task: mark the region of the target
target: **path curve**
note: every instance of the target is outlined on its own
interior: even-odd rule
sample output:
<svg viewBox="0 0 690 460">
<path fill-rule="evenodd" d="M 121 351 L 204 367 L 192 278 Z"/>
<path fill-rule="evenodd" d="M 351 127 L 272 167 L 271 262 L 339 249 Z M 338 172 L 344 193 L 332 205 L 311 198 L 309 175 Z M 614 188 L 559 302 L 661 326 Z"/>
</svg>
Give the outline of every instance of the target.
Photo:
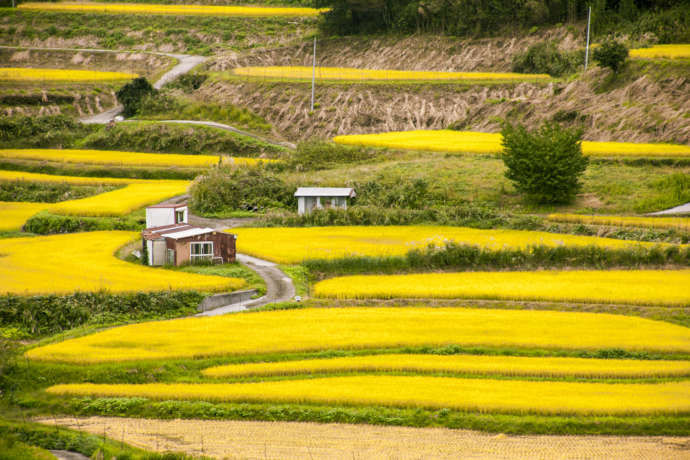
<svg viewBox="0 0 690 460">
<path fill-rule="evenodd" d="M 685 203 L 687 204 L 677 206 L 672 208 L 652 213 L 646 214 L 650 216 L 679 215 L 686 215 L 690 214 L 690 203 Z"/>
<path fill-rule="evenodd" d="M 63 450 L 49 450 L 58 460 L 89 460 L 89 458 L 82 454 L 75 452 Z"/>
</svg>

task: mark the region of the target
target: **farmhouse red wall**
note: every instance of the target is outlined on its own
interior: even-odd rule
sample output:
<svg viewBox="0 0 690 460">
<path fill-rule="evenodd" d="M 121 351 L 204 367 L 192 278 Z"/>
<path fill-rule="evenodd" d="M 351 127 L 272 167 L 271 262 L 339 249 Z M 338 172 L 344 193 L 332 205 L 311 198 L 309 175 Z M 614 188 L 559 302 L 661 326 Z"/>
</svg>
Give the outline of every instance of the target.
<svg viewBox="0 0 690 460">
<path fill-rule="evenodd" d="M 178 266 L 190 261 L 190 243 L 195 242 L 213 242 L 214 257 L 222 257 L 223 263 L 235 262 L 236 254 L 235 235 L 221 232 L 214 232 L 209 234 L 199 235 L 175 240 L 171 238 L 166 238 L 166 248 L 175 250 L 175 265 Z"/>
</svg>

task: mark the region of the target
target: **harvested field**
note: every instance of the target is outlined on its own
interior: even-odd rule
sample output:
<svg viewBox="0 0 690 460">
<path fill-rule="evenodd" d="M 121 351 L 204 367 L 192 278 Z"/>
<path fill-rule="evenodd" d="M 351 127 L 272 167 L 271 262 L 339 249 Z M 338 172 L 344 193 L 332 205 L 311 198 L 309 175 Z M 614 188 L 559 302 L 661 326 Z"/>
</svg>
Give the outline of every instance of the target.
<svg viewBox="0 0 690 460">
<path fill-rule="evenodd" d="M 209 455 L 217 458 L 262 460 L 273 459 L 380 459 L 416 460 L 422 458 L 456 460 L 460 451 L 467 458 L 478 460 L 499 460 L 561 458 L 591 459 L 679 460 L 687 458 L 690 439 L 685 437 L 542 436 L 516 436 L 434 428 L 387 427 L 363 425 L 267 422 L 188 420 L 151 420 L 136 418 L 104 417 L 76 418 L 67 417 L 51 418 L 39 420 L 43 424 L 62 426 L 112 438 L 144 448 L 161 451 L 179 451 L 194 455 Z"/>
<path fill-rule="evenodd" d="M 31 349 L 25 354 L 29 359 L 77 363 L 90 363 L 232 355 L 244 355 L 346 349 L 360 349 L 458 345 L 462 346 L 521 347 L 574 350 L 596 350 L 611 348 L 641 351 L 690 352 L 690 329 L 664 322 L 619 315 L 549 311 L 411 307 L 397 308 L 358 307 L 354 308 L 313 308 L 297 310 L 260 312 L 204 318 L 192 318 L 127 325 L 82 337 Z M 0 254 L 7 251 L 0 245 Z"/>
</svg>

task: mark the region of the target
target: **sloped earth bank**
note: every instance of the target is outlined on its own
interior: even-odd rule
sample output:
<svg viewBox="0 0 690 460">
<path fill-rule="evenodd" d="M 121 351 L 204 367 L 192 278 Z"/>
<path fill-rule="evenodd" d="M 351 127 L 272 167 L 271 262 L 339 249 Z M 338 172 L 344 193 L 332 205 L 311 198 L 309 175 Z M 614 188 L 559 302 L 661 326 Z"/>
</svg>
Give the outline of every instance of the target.
<svg viewBox="0 0 690 460">
<path fill-rule="evenodd" d="M 215 458 L 244 459 L 358 459 L 381 458 L 410 459 L 426 458 L 443 459 L 469 458 L 476 459 L 555 458 L 604 459 L 616 458 L 635 459 L 688 459 L 689 437 L 621 437 L 599 436 L 513 436 L 491 434 L 462 430 L 426 428 L 389 427 L 364 425 L 264 422 L 184 420 L 155 420 L 127 418 L 91 417 L 87 418 L 54 418 L 39 420 L 46 424 L 63 426 L 109 437 L 135 446 L 158 451 L 174 451 L 197 455 L 208 455 Z"/>
<path fill-rule="evenodd" d="M 500 131 L 500 118 L 515 119 L 534 128 L 547 119 L 582 124 L 586 131 L 585 140 L 641 142 L 674 142 L 686 144 L 690 142 L 690 126 L 687 116 L 690 111 L 690 77 L 680 76 L 659 80 L 647 75 L 639 75 L 623 86 L 599 94 L 596 90 L 606 78 L 609 71 L 595 68 L 584 78 L 569 82 L 540 84 L 526 83 L 484 86 L 471 86 L 447 84 L 359 84 L 345 85 L 323 84 L 316 87 L 316 109 L 310 114 L 310 84 L 248 80 L 210 81 L 201 87 L 197 94 L 208 101 L 231 103 L 246 107 L 265 118 L 282 134 L 294 140 L 312 137 L 330 138 L 337 135 L 420 129 L 441 129 L 453 126 L 459 129 L 492 132 Z"/>
</svg>

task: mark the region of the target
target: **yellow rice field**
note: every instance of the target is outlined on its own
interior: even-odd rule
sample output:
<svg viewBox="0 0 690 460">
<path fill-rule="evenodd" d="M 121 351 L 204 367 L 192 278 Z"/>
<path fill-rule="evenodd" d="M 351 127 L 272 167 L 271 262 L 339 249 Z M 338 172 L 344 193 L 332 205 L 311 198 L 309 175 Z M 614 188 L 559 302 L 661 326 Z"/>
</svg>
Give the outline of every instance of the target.
<svg viewBox="0 0 690 460">
<path fill-rule="evenodd" d="M 138 75 L 129 73 L 86 70 L 53 69 L 41 68 L 0 68 L 0 81 L 107 81 L 130 80 L 138 77 Z"/>
<path fill-rule="evenodd" d="M 0 171 L 0 181 L 13 181 L 24 180 L 34 182 L 42 182 L 80 184 L 113 184 L 117 185 L 126 184 L 123 188 L 85 198 L 55 203 L 14 203 L 10 205 L 6 203 L 0 203 L 0 211 L 7 209 L 12 213 L 8 222 L 3 222 L 8 229 L 15 229 L 20 227 L 26 219 L 20 223 L 21 218 L 25 216 L 29 217 L 39 211 L 44 210 L 59 214 L 87 216 L 115 216 L 124 215 L 142 207 L 159 202 L 177 195 L 184 194 L 189 186 L 190 182 L 182 180 L 147 180 L 64 176 L 12 171 Z"/>
<path fill-rule="evenodd" d="M 603 377 L 622 378 L 683 376 L 690 376 L 690 361 L 651 361 L 612 359 L 592 359 L 561 357 L 535 357 L 468 355 L 394 354 L 376 355 L 290 361 L 250 363 L 217 366 L 203 370 L 202 374 L 209 377 L 236 377 L 355 372 L 359 373 L 380 372 L 441 373 L 523 376 L 599 378 Z"/>
<path fill-rule="evenodd" d="M 360 145 L 387 148 L 459 153 L 496 154 L 502 151 L 502 136 L 498 133 L 487 133 L 449 130 L 420 130 L 416 131 L 392 132 L 386 133 L 338 136 L 333 139 L 334 143 L 349 145 Z M 585 155 L 593 157 L 666 157 L 670 158 L 690 156 L 690 146 L 673 144 L 610 142 L 604 142 L 582 141 L 582 150 Z"/>
<path fill-rule="evenodd" d="M 146 4 L 82 2 L 57 2 L 53 3 L 27 2 L 19 5 L 18 9 L 49 11 L 99 13 L 152 15 L 183 15 L 206 16 L 251 17 L 312 17 L 317 16 L 328 9 L 281 7 L 226 6 L 193 5 Z"/>
<path fill-rule="evenodd" d="M 46 203 L 7 202 L 0 201 L 0 211 L 2 214 L 2 219 L 0 219 L 0 231 L 8 231 L 19 230 L 30 217 L 46 208 Z"/>
<path fill-rule="evenodd" d="M 113 292 L 154 291 L 173 289 L 188 289 L 212 291 L 223 289 L 236 289 L 244 285 L 244 280 L 224 277 L 200 275 L 148 267 L 123 261 L 114 255 L 120 247 L 141 237 L 138 232 L 106 231 L 33 237 L 0 239 L 0 294 L 9 293 L 23 295 L 65 293 L 77 291 L 90 292 L 104 289 Z"/>
<path fill-rule="evenodd" d="M 598 225 L 619 226 L 639 227 L 646 228 L 673 228 L 687 231 L 690 230 L 690 218 L 676 217 L 643 217 L 639 216 L 591 215 L 567 214 L 551 214 L 546 218 L 550 221 L 556 222 L 577 223 Z"/>
<path fill-rule="evenodd" d="M 620 270 L 594 271 L 567 271 L 438 273 L 403 275 L 372 275 L 337 277 L 316 283 L 313 290 L 315 296 L 331 298 L 448 298 L 524 300 L 618 304 L 631 304 L 677 306 L 690 306 L 690 270 L 660 270 L 624 271 Z"/>
<path fill-rule="evenodd" d="M 493 229 L 489 230 L 460 227 L 438 226 L 334 226 L 328 227 L 276 228 L 233 228 L 231 232 L 238 235 L 238 251 L 280 263 L 298 263 L 305 260 L 321 258 L 332 259 L 348 256 L 383 256 L 402 255 L 415 248 L 422 248 L 431 245 L 443 245 L 447 240 L 463 244 L 475 245 L 490 249 L 515 248 L 524 248 L 535 245 L 558 246 L 588 246 L 592 245 L 609 248 L 622 248 L 640 245 L 650 246 L 652 244 L 606 238 L 528 231 Z"/>
<path fill-rule="evenodd" d="M 66 384 L 49 387 L 46 391 L 51 394 L 75 396 L 142 397 L 155 399 L 225 401 L 239 402 L 248 401 L 271 401 L 284 402 L 438 408 L 449 408 L 484 412 L 489 411 L 525 413 L 602 415 L 607 414 L 677 414 L 690 412 L 690 381 L 651 384 L 635 383 L 595 383 L 474 379 L 462 379 L 426 376 L 345 376 L 295 380 L 285 380 L 253 383 L 215 384 Z"/>
<path fill-rule="evenodd" d="M 671 44 L 667 45 L 657 45 L 647 48 L 631 49 L 628 55 L 632 58 L 650 59 L 655 58 L 668 58 L 672 59 L 677 58 L 690 58 L 690 44 Z"/>
<path fill-rule="evenodd" d="M 521 80 L 547 80 L 551 78 L 548 74 L 497 73 L 493 72 L 459 72 L 425 71 L 386 70 L 326 67 L 316 67 L 316 79 L 321 80 L 389 81 L 387 80 L 403 81 L 407 80 L 418 81 L 436 80 L 443 81 L 504 80 L 516 81 Z M 313 67 L 299 66 L 267 66 L 265 67 L 240 67 L 233 70 L 234 75 L 269 78 L 292 79 L 312 79 Z"/>
<path fill-rule="evenodd" d="M 261 312 L 205 318 L 189 318 L 128 325 L 32 349 L 25 353 L 29 359 L 78 363 L 90 363 L 214 356 L 313 351 L 325 350 L 458 345 L 463 346 L 534 347 L 549 349 L 592 350 L 610 348 L 666 352 L 690 352 L 690 329 L 669 323 L 628 316 L 573 312 L 455 308 L 389 308 L 359 307 L 355 308 L 332 308 Z M 0 253 L 6 252 L 0 245 Z"/>
</svg>

